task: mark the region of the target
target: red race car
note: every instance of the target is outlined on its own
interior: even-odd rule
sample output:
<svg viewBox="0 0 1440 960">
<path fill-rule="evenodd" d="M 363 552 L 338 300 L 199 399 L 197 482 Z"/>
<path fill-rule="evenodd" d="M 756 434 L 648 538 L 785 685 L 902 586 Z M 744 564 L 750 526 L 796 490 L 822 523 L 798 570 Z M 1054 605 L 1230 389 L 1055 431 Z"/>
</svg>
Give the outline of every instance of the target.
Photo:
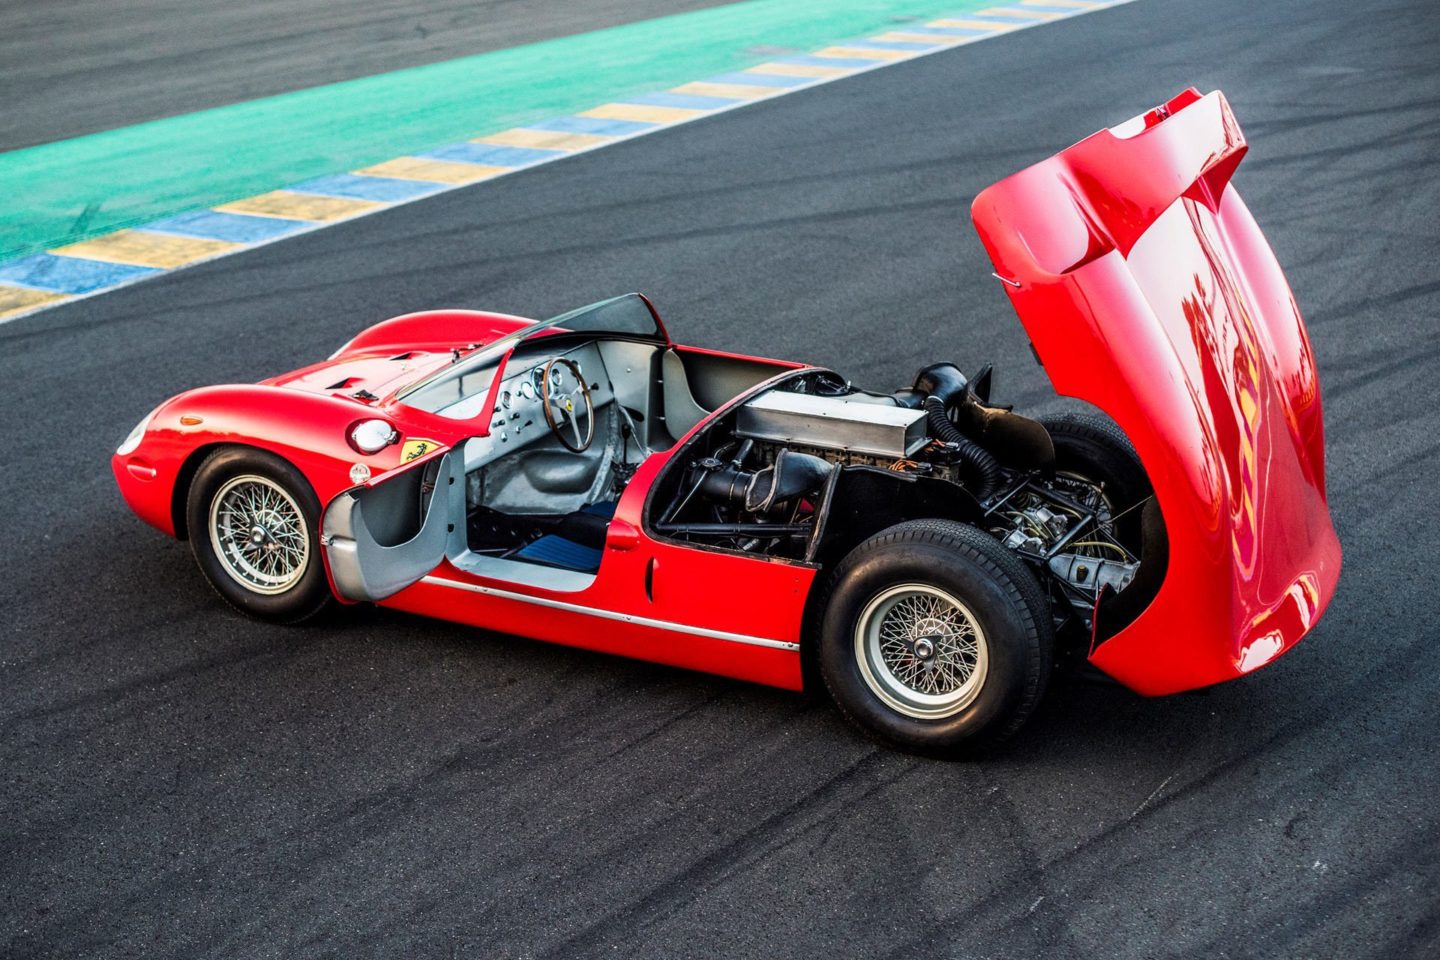
<svg viewBox="0 0 1440 960">
<path fill-rule="evenodd" d="M 1342 557 L 1326 503 L 1321 400 L 1308 334 L 1273 253 L 1229 180 L 1247 146 L 1222 94 L 1188 91 L 1142 116 L 1097 134 L 981 192 L 972 206 L 977 230 L 1055 388 L 1109 414 L 1030 419 L 990 401 L 990 376 L 937 362 L 895 393 L 867 392 L 828 369 L 676 345 L 648 299 L 631 293 L 543 321 L 460 309 L 410 314 L 367 328 L 326 361 L 255 384 L 199 388 L 164 402 L 127 436 L 112 462 L 122 494 L 141 519 L 191 544 L 201 570 L 224 599 L 253 616 L 293 624 L 340 602 L 369 602 L 490 629 L 795 689 L 820 679 L 844 714 L 881 739 L 911 750 L 954 755 L 1013 733 L 1038 704 L 1054 664 L 1073 656 L 1143 695 L 1167 694 L 1235 678 L 1275 659 L 1314 626 L 1335 590 Z"/>
</svg>

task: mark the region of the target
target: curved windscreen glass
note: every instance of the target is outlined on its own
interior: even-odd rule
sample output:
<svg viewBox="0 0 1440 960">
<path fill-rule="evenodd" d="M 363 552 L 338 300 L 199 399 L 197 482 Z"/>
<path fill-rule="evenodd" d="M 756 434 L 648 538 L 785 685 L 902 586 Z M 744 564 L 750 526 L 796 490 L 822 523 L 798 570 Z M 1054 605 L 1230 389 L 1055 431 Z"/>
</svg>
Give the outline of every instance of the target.
<svg viewBox="0 0 1440 960">
<path fill-rule="evenodd" d="M 472 416 L 483 407 L 483 399 L 500 368 L 499 360 L 510 352 L 522 340 L 545 331 L 613 334 L 622 336 L 667 339 L 657 314 L 644 295 L 629 293 L 578 308 L 520 328 L 445 368 L 399 391 L 396 397 L 411 406 L 431 412 L 464 411 L 466 416 Z"/>
<path fill-rule="evenodd" d="M 572 310 L 542 322 L 538 327 L 559 327 L 569 331 L 625 334 L 652 337 L 664 337 L 658 317 L 646 298 L 637 293 L 629 293 Z"/>
</svg>

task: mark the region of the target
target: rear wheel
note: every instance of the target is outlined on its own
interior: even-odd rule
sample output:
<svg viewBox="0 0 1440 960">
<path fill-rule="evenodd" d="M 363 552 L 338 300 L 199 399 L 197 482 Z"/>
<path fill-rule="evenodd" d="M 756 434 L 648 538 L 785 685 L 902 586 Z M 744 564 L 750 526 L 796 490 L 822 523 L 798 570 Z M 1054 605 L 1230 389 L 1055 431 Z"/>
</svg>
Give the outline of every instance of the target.
<svg viewBox="0 0 1440 960">
<path fill-rule="evenodd" d="M 1001 740 L 1021 727 L 1039 701 L 1048 679 L 1052 645 L 1046 601 L 1035 579 L 1021 562 L 995 540 L 976 528 L 948 521 L 922 520 L 892 526 L 856 548 L 836 569 L 829 582 L 820 635 L 819 663 L 826 687 L 842 712 L 853 722 L 881 740 L 915 752 L 955 756 Z"/>
<path fill-rule="evenodd" d="M 220 596 L 245 614 L 280 623 L 297 623 L 315 616 L 327 607 L 332 599 L 319 551 L 320 504 L 308 482 L 291 464 L 273 454 L 249 448 L 233 447 L 214 451 L 199 467 L 187 495 L 187 519 L 192 549 L 200 568 Z"/>
</svg>

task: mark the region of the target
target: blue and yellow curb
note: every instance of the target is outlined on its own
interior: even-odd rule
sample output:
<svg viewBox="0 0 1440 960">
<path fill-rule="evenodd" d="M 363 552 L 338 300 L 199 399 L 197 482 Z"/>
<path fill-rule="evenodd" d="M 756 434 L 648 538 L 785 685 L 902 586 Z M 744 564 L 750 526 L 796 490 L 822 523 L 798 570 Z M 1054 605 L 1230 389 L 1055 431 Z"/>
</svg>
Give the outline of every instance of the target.
<svg viewBox="0 0 1440 960">
<path fill-rule="evenodd" d="M 601 105 L 588 110 L 385 161 L 354 171 L 309 180 L 281 189 L 160 220 L 0 264 L 0 323 L 155 276 L 505 175 L 764 100 L 993 37 L 1126 3 L 1132 0 L 1021 0 L 919 25 L 897 25 L 874 36 L 833 44 L 808 54 L 782 57 L 756 66 Z"/>
</svg>

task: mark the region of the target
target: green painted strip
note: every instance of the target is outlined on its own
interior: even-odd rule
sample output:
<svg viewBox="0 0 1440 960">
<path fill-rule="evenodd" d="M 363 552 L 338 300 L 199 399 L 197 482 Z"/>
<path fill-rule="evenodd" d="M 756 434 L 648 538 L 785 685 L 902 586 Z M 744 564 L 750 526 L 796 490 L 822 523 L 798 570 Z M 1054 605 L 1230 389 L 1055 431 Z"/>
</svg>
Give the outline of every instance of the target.
<svg viewBox="0 0 1440 960">
<path fill-rule="evenodd" d="M 943 14 L 959 14 L 993 5 L 994 0 L 751 0 L 331 85 L 0 154 L 0 261 L 107 233 L 185 211 L 247 197 L 310 178 L 355 169 L 405 154 L 593 107 L 601 103 L 760 63 L 772 58 Z"/>
</svg>

